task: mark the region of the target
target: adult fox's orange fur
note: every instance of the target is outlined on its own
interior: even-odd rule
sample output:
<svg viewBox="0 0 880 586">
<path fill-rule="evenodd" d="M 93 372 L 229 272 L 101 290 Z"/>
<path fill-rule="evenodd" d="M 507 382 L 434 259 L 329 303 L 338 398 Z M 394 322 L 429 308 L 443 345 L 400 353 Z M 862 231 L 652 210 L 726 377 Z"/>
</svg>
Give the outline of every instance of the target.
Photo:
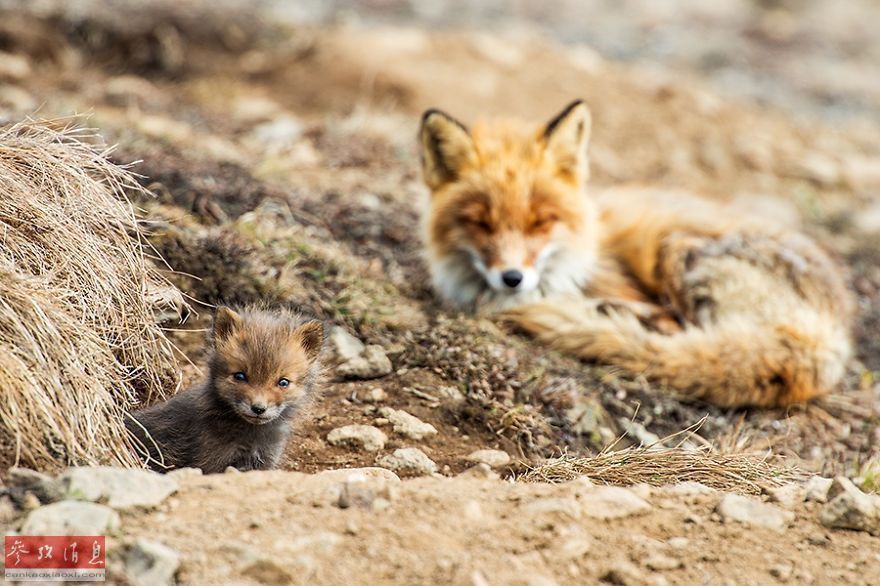
<svg viewBox="0 0 880 586">
<path fill-rule="evenodd" d="M 851 353 L 850 326 L 852 303 L 839 268 L 807 237 L 773 221 L 687 194 L 631 187 L 586 194 L 590 116 L 585 103 L 575 102 L 537 132 L 516 122 L 481 123 L 470 130 L 443 112 L 431 109 L 423 115 L 420 136 L 424 178 L 432 193 L 424 221 L 427 256 L 436 293 L 450 305 L 475 311 L 494 311 L 553 346 L 584 358 L 617 366 L 667 385 L 687 396 L 726 406 L 781 406 L 808 400 L 839 385 Z"/>
</svg>

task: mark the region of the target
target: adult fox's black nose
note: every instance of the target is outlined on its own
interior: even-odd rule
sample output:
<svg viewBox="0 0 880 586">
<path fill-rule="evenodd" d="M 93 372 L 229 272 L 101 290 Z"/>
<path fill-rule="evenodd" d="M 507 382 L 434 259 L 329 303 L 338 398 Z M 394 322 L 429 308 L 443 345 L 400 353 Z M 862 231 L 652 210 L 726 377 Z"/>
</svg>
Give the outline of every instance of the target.
<svg viewBox="0 0 880 586">
<path fill-rule="evenodd" d="M 252 404 L 251 406 L 251 410 L 254 414 L 259 415 L 260 415 L 266 412 L 267 408 L 266 406 L 259 404 Z"/>
<path fill-rule="evenodd" d="M 501 276 L 503 281 L 505 285 L 511 288 L 515 288 L 522 282 L 523 278 L 523 274 L 518 270 L 508 270 L 503 272 Z"/>
</svg>

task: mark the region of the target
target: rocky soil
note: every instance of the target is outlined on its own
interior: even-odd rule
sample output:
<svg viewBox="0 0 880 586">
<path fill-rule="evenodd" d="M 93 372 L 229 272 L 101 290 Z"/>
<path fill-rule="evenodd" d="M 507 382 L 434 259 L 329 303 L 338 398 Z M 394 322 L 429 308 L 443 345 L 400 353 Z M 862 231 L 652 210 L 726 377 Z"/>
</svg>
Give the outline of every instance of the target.
<svg viewBox="0 0 880 586">
<path fill-rule="evenodd" d="M 6 531 L 83 516 L 114 535 L 113 580 L 158 584 L 175 574 L 181 583 L 573 583 L 869 583 L 880 571 L 874 497 L 880 483 L 880 130 L 859 105 L 833 125 L 812 116 L 811 106 L 795 113 L 731 99 L 722 85 L 661 67 L 664 59 L 623 65 L 582 44 L 561 45 L 529 28 L 506 27 L 504 34 L 380 26 L 291 24 L 290 15 L 267 22 L 235 2 L 159 1 L 105 11 L 99 1 L 32 2 L 0 1 L 0 120 L 87 114 L 86 122 L 115 149 L 113 159 L 133 166 L 157 197 L 136 200 L 154 254 L 191 301 L 189 310 L 163 317 L 180 351 L 186 385 L 200 377 L 211 304 L 264 302 L 300 308 L 328 321 L 332 329 L 324 396 L 297 426 L 280 472 L 202 476 L 187 471 L 170 475 L 175 488 L 155 480 L 155 502 L 124 504 L 147 489 L 108 494 L 93 477 L 76 496 L 99 504 L 57 503 L 82 473 L 70 472 L 64 482 L 31 483 L 2 503 Z M 586 99 L 593 111 L 592 175 L 597 186 L 631 181 L 693 189 L 804 227 L 849 268 L 860 311 L 854 328 L 859 351 L 841 391 L 805 407 L 768 411 L 729 410 L 680 402 L 666 389 L 545 350 L 489 321 L 447 312 L 433 301 L 419 253 L 418 214 L 424 197 L 413 140 L 421 110 L 438 105 L 469 122 L 485 114 L 519 115 L 543 122 L 576 96 Z M 841 480 L 834 486 L 818 481 L 759 496 L 750 484 L 735 496 L 693 487 L 590 488 L 588 481 L 534 485 L 510 480 L 558 453 L 592 455 L 616 441 L 615 449 L 644 444 L 728 453 L 757 450 L 778 463 Z M 385 472 L 337 471 L 380 466 Z"/>
<path fill-rule="evenodd" d="M 764 496 L 719 492 L 694 481 L 657 487 L 639 484 L 629 488 L 595 485 L 586 477 L 556 485 L 502 481 L 484 464 L 451 479 L 440 475 L 405 481 L 383 468 L 329 470 L 315 474 L 278 471 L 203 475 L 188 468 L 163 476 L 151 472 L 105 468 L 72 468 L 55 479 L 20 469 L 10 470 L 9 495 L 0 502 L 4 530 L 33 534 L 108 534 L 109 583 L 153 586 L 172 583 L 215 584 L 520 584 L 529 586 L 601 582 L 613 584 L 873 584 L 880 569 L 880 550 L 876 546 L 880 530 L 880 496 L 865 495 L 844 478 L 833 480 L 813 477 L 804 484 L 789 484 L 767 490 Z"/>
</svg>

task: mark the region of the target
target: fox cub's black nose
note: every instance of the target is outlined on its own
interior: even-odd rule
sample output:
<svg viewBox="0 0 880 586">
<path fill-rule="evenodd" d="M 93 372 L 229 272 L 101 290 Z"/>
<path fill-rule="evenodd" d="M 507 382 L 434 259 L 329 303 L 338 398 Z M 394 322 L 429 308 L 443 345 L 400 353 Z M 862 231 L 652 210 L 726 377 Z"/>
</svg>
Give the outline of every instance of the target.
<svg viewBox="0 0 880 586">
<path fill-rule="evenodd" d="M 260 415 L 266 412 L 267 408 L 265 406 L 257 404 L 252 404 L 251 407 L 252 412 L 257 415 Z"/>
<path fill-rule="evenodd" d="M 517 287 L 521 283 L 523 279 L 523 275 L 520 271 L 516 270 L 507 270 L 502 273 L 502 280 L 507 287 L 513 288 Z"/>
</svg>

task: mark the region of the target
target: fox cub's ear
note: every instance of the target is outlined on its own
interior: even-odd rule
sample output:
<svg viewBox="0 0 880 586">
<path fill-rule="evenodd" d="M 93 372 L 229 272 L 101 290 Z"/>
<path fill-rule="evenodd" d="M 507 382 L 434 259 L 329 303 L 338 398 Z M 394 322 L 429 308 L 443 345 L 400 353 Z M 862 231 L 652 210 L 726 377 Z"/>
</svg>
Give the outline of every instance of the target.
<svg viewBox="0 0 880 586">
<path fill-rule="evenodd" d="M 566 180 L 579 185 L 585 184 L 589 176 L 588 147 L 591 129 L 591 116 L 588 108 L 583 101 L 579 100 L 569 105 L 562 112 L 549 122 L 543 132 L 543 138 L 546 143 L 546 151 L 551 157 L 557 173 Z"/>
<path fill-rule="evenodd" d="M 432 109 L 425 112 L 422 118 L 420 133 L 420 145 L 424 179 L 429 188 L 436 189 L 449 182 L 456 180 L 464 169 L 476 163 L 476 153 L 473 142 L 465 126 L 442 111 Z"/>
<path fill-rule="evenodd" d="M 314 360 L 320 353 L 322 349 L 324 341 L 324 333 L 323 324 L 318 321 L 310 321 L 297 328 L 294 333 L 295 338 L 302 347 L 310 360 Z"/>
<path fill-rule="evenodd" d="M 228 307 L 224 306 L 218 306 L 215 316 L 213 330 L 214 341 L 228 339 L 241 324 L 241 317 L 234 311 Z"/>
</svg>

